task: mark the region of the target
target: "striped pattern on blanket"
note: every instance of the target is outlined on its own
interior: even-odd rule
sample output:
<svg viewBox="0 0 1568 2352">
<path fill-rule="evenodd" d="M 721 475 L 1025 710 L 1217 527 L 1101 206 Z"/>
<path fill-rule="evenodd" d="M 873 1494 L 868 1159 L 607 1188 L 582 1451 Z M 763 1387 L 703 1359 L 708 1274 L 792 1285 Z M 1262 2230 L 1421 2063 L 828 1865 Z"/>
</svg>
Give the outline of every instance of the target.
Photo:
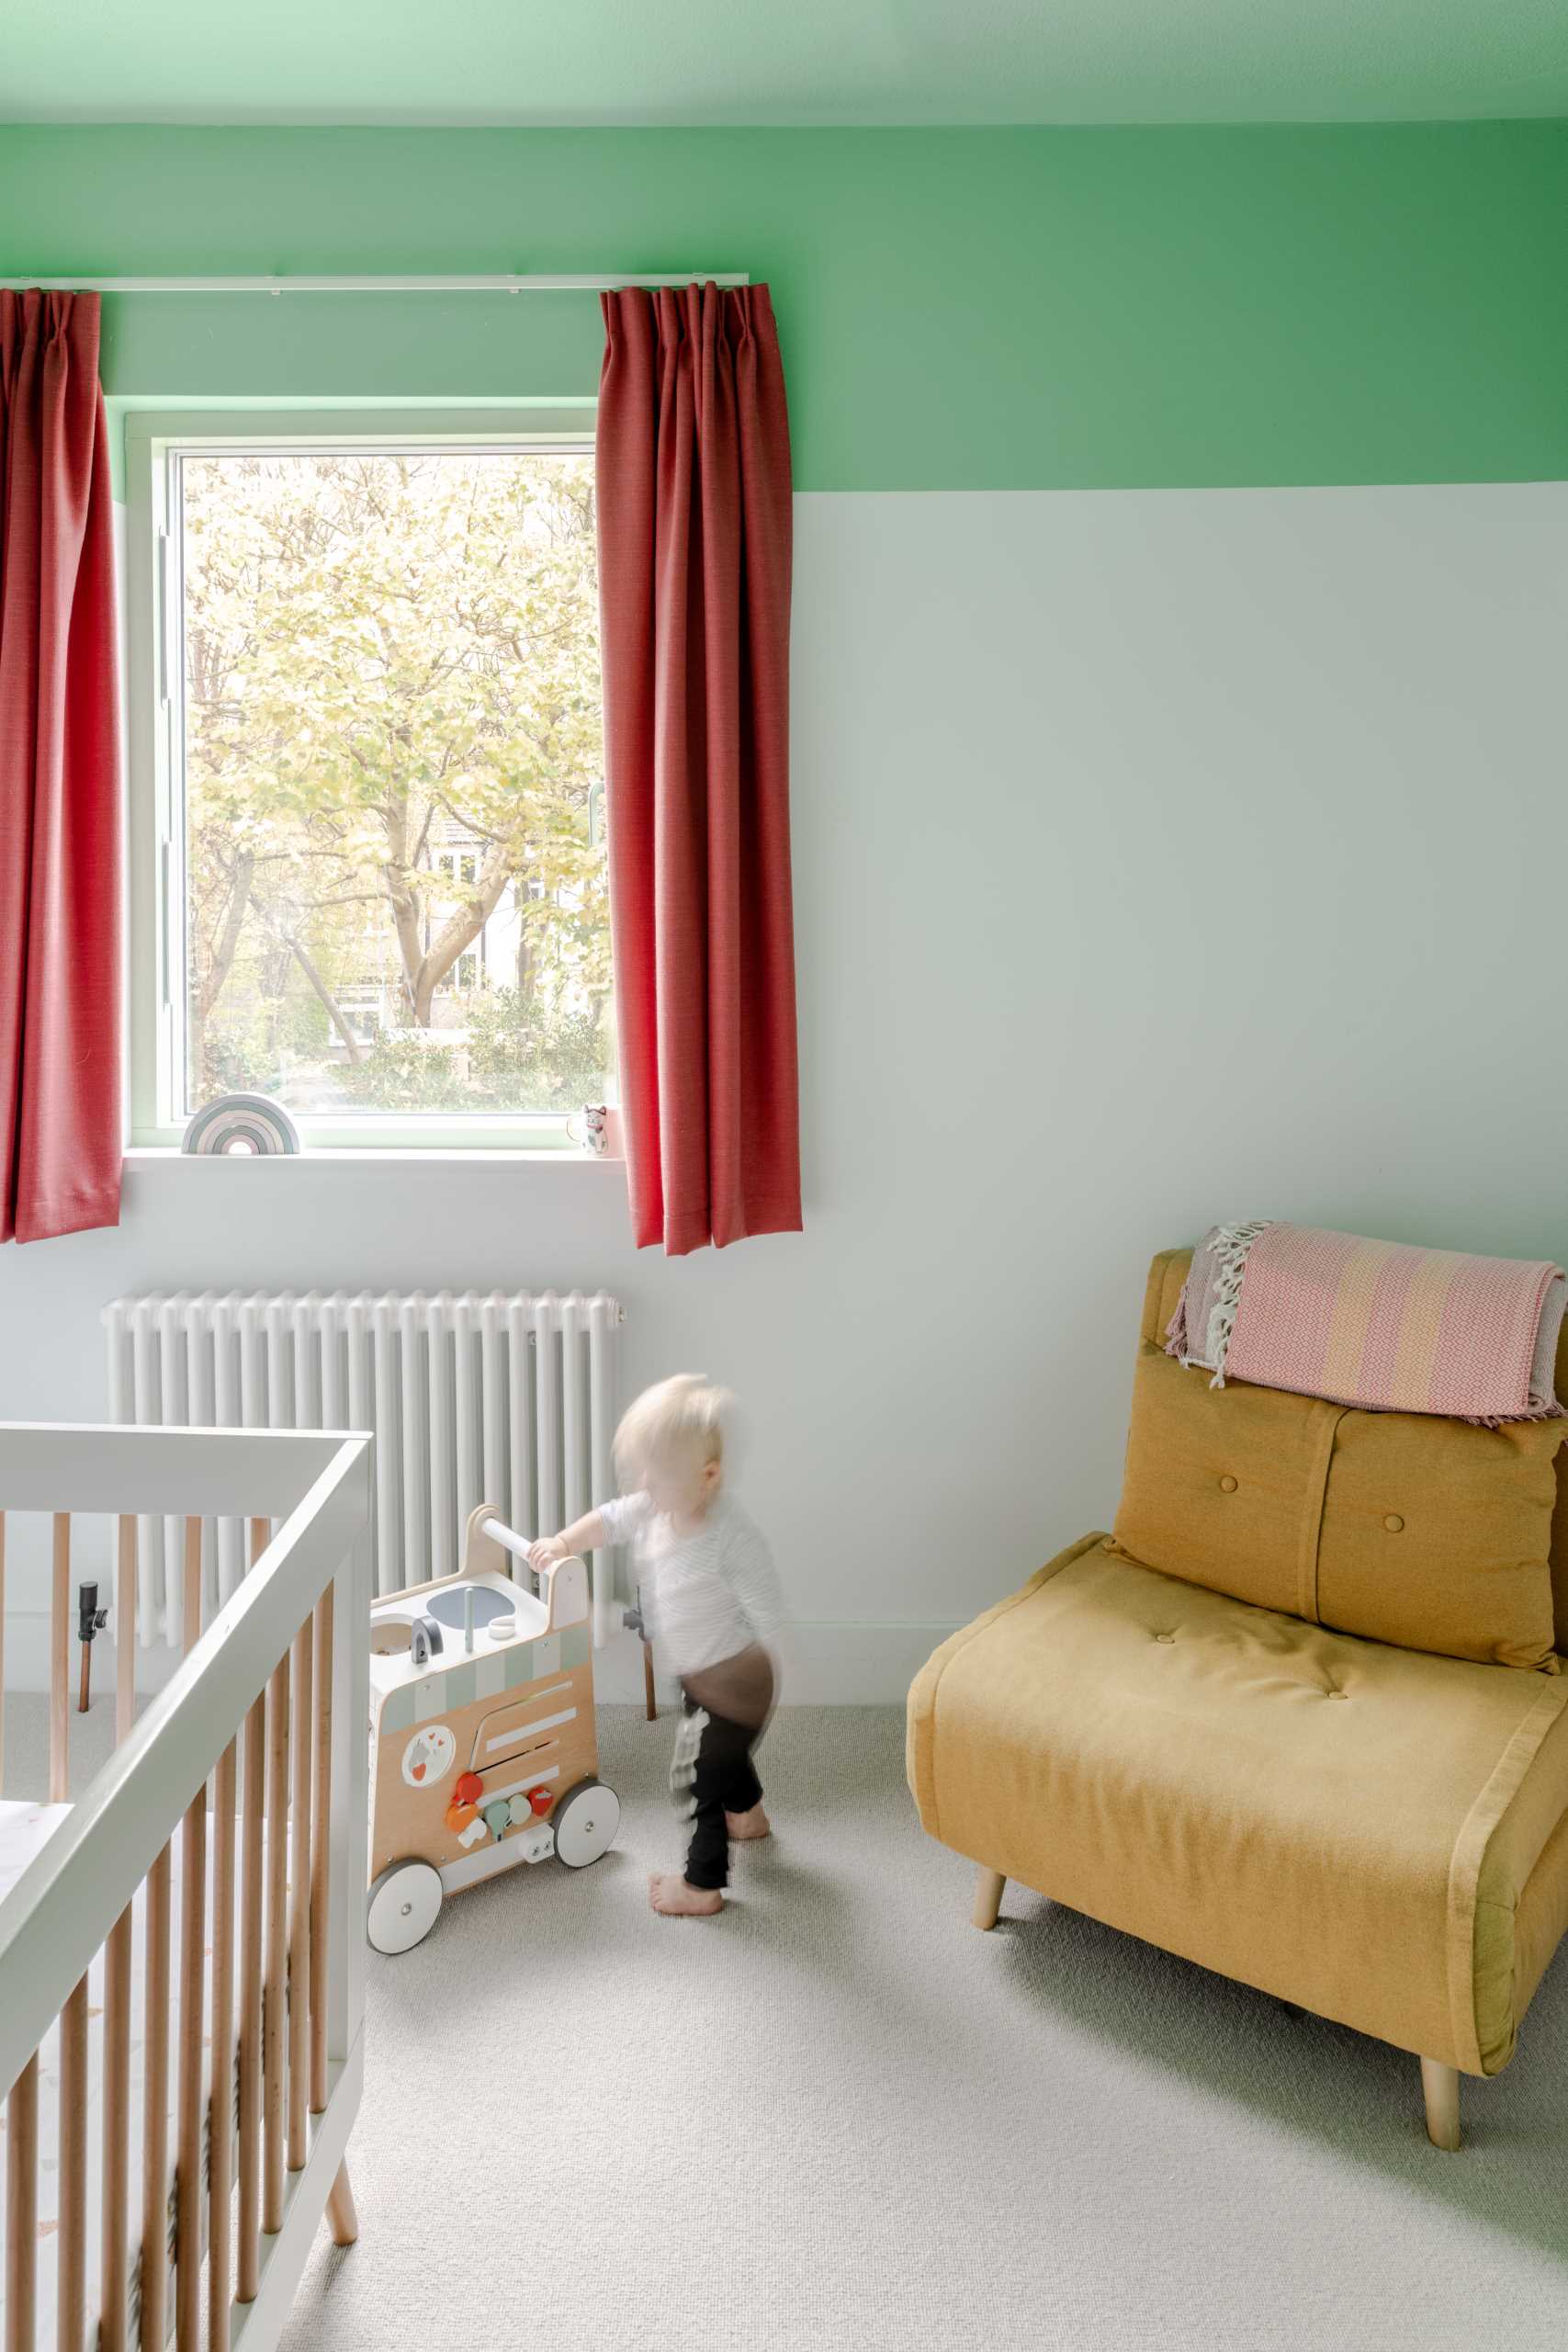
<svg viewBox="0 0 1568 2352">
<path fill-rule="evenodd" d="M 1559 1417 L 1552 1370 L 1568 1288 L 1562 1268 L 1552 1263 L 1489 1258 L 1385 1242 L 1280 1221 L 1213 1227 L 1197 1251 L 1168 1337 L 1168 1353 L 1212 1371 L 1215 1388 L 1231 1377 L 1363 1408 L 1447 1415 L 1479 1422 Z"/>
</svg>

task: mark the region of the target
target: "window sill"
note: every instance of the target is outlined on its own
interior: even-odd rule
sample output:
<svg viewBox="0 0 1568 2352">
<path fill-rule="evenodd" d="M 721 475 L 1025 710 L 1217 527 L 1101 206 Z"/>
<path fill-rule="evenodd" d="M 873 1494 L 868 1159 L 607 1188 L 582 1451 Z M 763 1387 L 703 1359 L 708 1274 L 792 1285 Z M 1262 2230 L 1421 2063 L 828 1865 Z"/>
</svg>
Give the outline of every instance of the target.
<svg viewBox="0 0 1568 2352">
<path fill-rule="evenodd" d="M 126 1146 L 122 1155 L 126 1168 L 138 1171 L 175 1163 L 185 1166 L 295 1167 L 322 1163 L 382 1164 L 448 1162 L 485 1165 L 518 1163 L 579 1168 L 592 1166 L 623 1170 L 626 1162 L 574 1148 L 533 1148 L 502 1146 L 463 1148 L 396 1144 L 375 1147 L 308 1147 L 299 1154 L 256 1155 L 244 1153 L 203 1155 L 185 1154 L 175 1146 Z"/>
</svg>

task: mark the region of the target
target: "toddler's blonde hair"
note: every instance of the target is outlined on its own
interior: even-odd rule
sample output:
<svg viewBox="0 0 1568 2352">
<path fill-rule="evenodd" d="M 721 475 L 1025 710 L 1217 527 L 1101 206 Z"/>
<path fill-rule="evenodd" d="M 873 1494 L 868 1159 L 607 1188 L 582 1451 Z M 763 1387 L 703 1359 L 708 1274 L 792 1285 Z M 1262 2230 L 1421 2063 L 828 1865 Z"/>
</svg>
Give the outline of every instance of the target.
<svg viewBox="0 0 1568 2352">
<path fill-rule="evenodd" d="M 648 1388 L 634 1402 L 619 1422 L 614 1443 L 615 1467 L 624 1486 L 638 1481 L 640 1471 L 650 1462 L 664 1462 L 681 1452 L 695 1452 L 700 1461 L 723 1463 L 726 1429 L 734 1401 L 730 1393 L 695 1374 L 678 1374 Z"/>
</svg>

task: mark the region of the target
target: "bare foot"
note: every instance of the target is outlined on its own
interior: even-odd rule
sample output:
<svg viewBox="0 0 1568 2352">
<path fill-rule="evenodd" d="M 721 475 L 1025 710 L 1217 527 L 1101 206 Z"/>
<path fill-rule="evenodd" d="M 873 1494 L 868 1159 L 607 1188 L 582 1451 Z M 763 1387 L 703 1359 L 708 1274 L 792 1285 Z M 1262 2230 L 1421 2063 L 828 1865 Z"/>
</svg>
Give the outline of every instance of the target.
<svg viewBox="0 0 1568 2352">
<path fill-rule="evenodd" d="M 705 1917 L 718 1914 L 724 1905 L 720 1891 L 693 1887 L 682 1876 L 675 1874 L 651 1874 L 649 1881 L 649 1903 L 654 1911 L 665 1916 Z"/>
<path fill-rule="evenodd" d="M 727 1831 L 731 1840 L 739 1842 L 765 1838 L 771 1835 L 771 1825 L 762 1804 L 759 1803 L 742 1814 L 726 1814 Z"/>
</svg>

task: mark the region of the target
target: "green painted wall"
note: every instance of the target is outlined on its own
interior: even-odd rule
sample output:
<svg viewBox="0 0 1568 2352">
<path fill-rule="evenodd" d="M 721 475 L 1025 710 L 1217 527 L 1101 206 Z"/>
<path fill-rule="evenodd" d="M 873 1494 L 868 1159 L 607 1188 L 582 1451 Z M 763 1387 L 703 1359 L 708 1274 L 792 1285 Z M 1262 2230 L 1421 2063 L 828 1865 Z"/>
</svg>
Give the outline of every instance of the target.
<svg viewBox="0 0 1568 2352">
<path fill-rule="evenodd" d="M 1097 487 L 1532 479 L 1568 473 L 1568 123 L 1355 128 L 772 131 L 0 129 L 0 274 L 741 267 L 772 282 L 786 346 L 799 486 L 807 489 Z M 588 396 L 596 381 L 600 328 L 592 297 L 121 301 L 107 323 L 108 388 L 127 399 Z"/>
</svg>

